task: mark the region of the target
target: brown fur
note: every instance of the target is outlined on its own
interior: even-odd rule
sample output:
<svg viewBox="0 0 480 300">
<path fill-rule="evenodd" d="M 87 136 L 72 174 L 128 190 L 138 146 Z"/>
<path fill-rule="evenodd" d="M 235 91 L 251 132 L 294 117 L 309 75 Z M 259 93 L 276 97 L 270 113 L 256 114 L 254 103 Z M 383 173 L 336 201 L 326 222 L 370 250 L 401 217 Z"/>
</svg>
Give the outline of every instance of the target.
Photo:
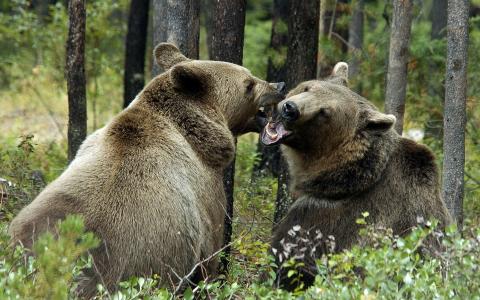
<svg viewBox="0 0 480 300">
<path fill-rule="evenodd" d="M 285 126 L 294 133 L 283 141 L 282 152 L 288 164 L 292 180 L 291 191 L 296 199 L 286 216 L 275 229 L 272 245 L 273 249 L 282 250 L 281 240 L 286 244 L 293 239 L 288 233 L 294 225 L 300 225 L 302 229 L 314 234 L 317 229 L 325 236 L 331 235 L 335 236 L 336 252 L 350 247 L 359 240 L 358 232 L 359 226 L 356 222 L 363 212 L 369 212 L 368 221 L 387 228 L 392 228 L 394 234 L 402 235 L 408 233 L 411 228 L 417 225 L 417 216 L 426 219 L 437 218 L 443 227 L 452 221 L 440 195 L 438 171 L 433 153 L 426 147 L 398 135 L 393 129 L 394 117 L 380 113 L 372 104 L 346 87 L 346 71 L 342 77 L 336 74 L 326 81 L 312 81 L 303 83 L 291 91 L 285 100 L 277 105 L 280 110 L 285 101 L 294 101 L 300 112 L 298 120 Z M 304 279 L 307 285 L 312 283 L 315 275 L 306 271 Z M 319 250 L 314 257 L 318 257 L 323 253 Z M 287 278 L 283 283 L 290 289 Z M 313 270 L 314 266 L 309 265 L 306 269 Z"/>
<path fill-rule="evenodd" d="M 272 85 L 253 76 L 243 67 L 223 62 L 188 60 L 172 44 L 160 44 L 155 50 L 156 59 L 167 71 L 153 79 L 129 106 L 104 127 L 87 137 L 74 159 L 62 175 L 48 186 L 33 202 L 22 210 L 10 225 L 10 233 L 14 243 L 22 243 L 29 248 L 41 232 L 54 229 L 56 222 L 69 214 L 81 214 L 84 218 L 87 230 L 92 231 L 102 239 L 102 246 L 92 252 L 96 269 L 89 271 L 80 285 L 81 296 L 94 295 L 96 283 L 105 283 L 108 289 L 113 289 L 118 281 L 133 275 L 145 276 L 154 273 L 160 276 L 162 286 L 168 286 L 187 274 L 195 264 L 210 256 L 222 246 L 225 209 L 225 198 L 222 181 L 223 169 L 232 161 L 234 154 L 234 134 L 244 133 L 246 124 L 253 120 L 262 96 L 281 97 Z M 217 263 L 215 258 L 206 266 L 211 275 L 216 272 Z"/>
</svg>

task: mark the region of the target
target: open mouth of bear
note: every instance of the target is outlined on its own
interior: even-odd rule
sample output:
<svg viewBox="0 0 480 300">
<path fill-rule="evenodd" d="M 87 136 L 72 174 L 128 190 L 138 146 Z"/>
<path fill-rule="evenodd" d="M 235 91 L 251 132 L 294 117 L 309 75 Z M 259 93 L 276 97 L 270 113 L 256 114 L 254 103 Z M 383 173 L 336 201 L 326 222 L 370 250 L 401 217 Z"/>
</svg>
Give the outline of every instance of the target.
<svg viewBox="0 0 480 300">
<path fill-rule="evenodd" d="M 261 135 L 261 140 L 264 145 L 273 145 L 279 143 L 293 132 L 286 130 L 282 122 L 268 122 L 264 128 L 263 129 Z"/>
</svg>

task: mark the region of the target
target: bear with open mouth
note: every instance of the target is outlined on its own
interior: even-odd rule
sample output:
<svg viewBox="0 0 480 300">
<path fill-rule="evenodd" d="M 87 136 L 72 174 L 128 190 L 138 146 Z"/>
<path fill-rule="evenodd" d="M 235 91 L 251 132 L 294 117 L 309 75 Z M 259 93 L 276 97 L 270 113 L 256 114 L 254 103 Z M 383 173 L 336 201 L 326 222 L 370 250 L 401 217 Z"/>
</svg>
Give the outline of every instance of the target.
<svg viewBox="0 0 480 300">
<path fill-rule="evenodd" d="M 393 128 L 396 118 L 392 115 L 382 113 L 370 102 L 348 88 L 348 64 L 341 62 L 335 66 L 332 76 L 325 80 L 314 80 L 301 83 L 291 91 L 284 100 L 279 103 L 261 133 L 261 140 L 266 146 L 281 143 L 282 153 L 288 165 L 291 178 L 290 187 L 294 202 L 286 215 L 275 228 L 271 248 L 279 264 L 295 254 L 287 248 L 295 244 L 295 237 L 300 230 L 309 237 L 334 236 L 334 244 L 329 251 L 339 251 L 349 248 L 359 240 L 359 226 L 356 222 L 363 212 L 369 212 L 368 222 L 387 228 L 391 228 L 396 235 L 405 235 L 417 224 L 419 217 L 428 220 L 433 217 L 438 220 L 441 228 L 453 222 L 440 195 L 439 175 L 433 153 L 425 146 L 400 136 Z M 316 253 L 310 252 L 300 259 L 306 264 L 301 271 L 306 286 L 312 284 L 316 274 L 315 260 L 328 250 L 318 247 Z M 284 288 L 293 289 L 299 284 L 292 284 L 280 267 L 277 279 Z"/>
</svg>

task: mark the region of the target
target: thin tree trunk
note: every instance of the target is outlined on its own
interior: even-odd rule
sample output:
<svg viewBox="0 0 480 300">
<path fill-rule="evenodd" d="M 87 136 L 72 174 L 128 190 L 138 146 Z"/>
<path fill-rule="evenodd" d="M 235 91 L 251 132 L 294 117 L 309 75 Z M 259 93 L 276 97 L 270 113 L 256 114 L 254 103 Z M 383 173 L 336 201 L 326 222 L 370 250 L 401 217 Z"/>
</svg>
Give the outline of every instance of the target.
<svg viewBox="0 0 480 300">
<path fill-rule="evenodd" d="M 353 4 L 353 9 L 351 19 L 349 26 L 349 50 L 351 57 L 349 64 L 349 78 L 355 78 L 359 72 L 362 53 L 363 43 L 364 19 L 364 0 L 354 0 Z"/>
<path fill-rule="evenodd" d="M 432 8 L 430 14 L 431 24 L 431 39 L 442 39 L 446 37 L 447 17 L 447 0 L 433 0 Z"/>
<path fill-rule="evenodd" d="M 147 33 L 148 19 L 149 0 L 131 0 L 128 24 L 128 30 L 126 40 L 126 48 L 124 80 L 124 107 L 127 107 L 135 97 L 142 89 L 145 83 L 145 57 Z"/>
<path fill-rule="evenodd" d="M 405 103 L 407 79 L 408 51 L 410 38 L 412 18 L 413 14 L 413 4 L 412 0 L 393 0 L 393 12 L 391 30 L 389 53 L 389 58 L 387 75 L 386 94 L 385 111 L 396 116 L 396 121 L 395 128 L 398 133 L 402 135 L 405 107 Z"/>
<path fill-rule="evenodd" d="M 175 1 L 163 0 L 153 0 L 153 44 L 156 45 L 161 42 L 169 42 L 175 44 L 185 56 L 194 59 L 198 59 L 199 53 L 199 25 L 200 2 L 197 0 L 179 0 Z M 156 64 L 154 63 L 152 73 L 156 75 L 164 71 Z"/>
<path fill-rule="evenodd" d="M 237 0 L 233 1 L 223 0 L 216 0 L 214 10 L 214 21 L 213 23 L 210 50 L 211 54 L 210 60 L 225 61 L 241 65 L 243 57 L 244 32 L 245 22 L 246 0 Z M 224 185 L 227 202 L 224 233 L 224 245 L 228 245 L 231 240 L 232 231 L 234 179 L 235 169 L 235 160 L 226 169 L 224 173 Z M 228 266 L 228 255 L 230 251 L 230 246 L 225 249 L 226 254 L 222 262 L 225 271 Z"/>
<path fill-rule="evenodd" d="M 50 6 L 55 4 L 58 1 L 54 0 L 31 0 L 30 5 L 33 9 L 34 8 L 41 22 L 44 23 L 46 22 L 48 17 L 49 17 L 49 10 Z"/>
<path fill-rule="evenodd" d="M 280 82 L 286 80 L 285 66 L 287 45 L 288 39 L 287 31 L 289 10 L 289 4 L 288 0 L 274 0 L 273 6 L 271 39 L 270 44 L 270 48 L 271 54 L 268 59 L 267 76 L 267 81 L 272 82 Z M 280 155 L 279 145 L 265 147 L 259 139 L 257 148 L 257 152 L 260 154 L 260 158 L 259 162 L 255 164 L 253 171 L 252 178 L 254 179 L 263 173 L 267 173 L 277 177 L 279 173 Z"/>
<path fill-rule="evenodd" d="M 68 160 L 72 162 L 78 149 L 86 136 L 87 126 L 86 93 L 85 62 L 84 63 L 86 17 L 85 0 L 70 0 L 68 7 L 69 22 L 68 27 L 68 34 L 66 46 L 66 68 L 67 86 L 69 109 L 68 134 Z"/>
<path fill-rule="evenodd" d="M 463 221 L 464 170 L 465 160 L 465 137 L 466 115 L 467 84 L 468 29 L 469 0 L 448 0 L 447 53 L 444 118 L 444 150 L 443 173 L 443 196 L 447 206 L 453 216 L 461 229 Z"/>
<path fill-rule="evenodd" d="M 288 48 L 286 64 L 286 80 L 287 88 L 291 89 L 301 82 L 307 80 L 316 78 L 316 73 L 319 31 L 319 11 L 320 5 L 319 0 L 291 0 L 289 6 L 288 33 Z M 276 208 L 274 222 L 278 223 L 285 214 L 291 203 L 291 198 L 288 192 L 288 169 L 284 161 L 282 163 L 281 171 L 278 178 L 278 189 L 276 203 Z"/>
</svg>

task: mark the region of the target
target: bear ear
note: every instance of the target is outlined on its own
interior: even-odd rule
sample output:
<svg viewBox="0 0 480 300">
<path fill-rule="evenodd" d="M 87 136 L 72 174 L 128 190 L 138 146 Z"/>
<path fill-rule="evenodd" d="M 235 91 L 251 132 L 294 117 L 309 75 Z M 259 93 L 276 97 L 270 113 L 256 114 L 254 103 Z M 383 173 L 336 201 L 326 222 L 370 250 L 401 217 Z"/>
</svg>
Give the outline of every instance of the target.
<svg viewBox="0 0 480 300">
<path fill-rule="evenodd" d="M 335 82 L 336 82 L 342 85 L 347 86 L 348 84 L 348 64 L 344 62 L 338 62 L 334 67 L 332 72 L 332 76 Z"/>
<path fill-rule="evenodd" d="M 172 84 L 175 89 L 181 92 L 191 94 L 201 94 L 205 93 L 208 89 L 208 80 L 209 76 L 204 71 L 199 68 L 193 66 L 183 65 L 175 65 L 170 71 L 170 76 Z"/>
<path fill-rule="evenodd" d="M 372 110 L 368 112 L 365 129 L 369 131 L 373 131 L 382 132 L 387 131 L 394 126 L 395 122 L 396 122 L 396 118 L 394 115 L 390 114 L 385 114 L 378 111 Z"/>
<path fill-rule="evenodd" d="M 174 44 L 168 43 L 161 43 L 156 46 L 154 50 L 154 54 L 155 60 L 158 65 L 165 70 L 169 69 L 176 64 L 184 61 L 188 61 L 189 59 L 183 55 L 180 51 Z"/>
</svg>

